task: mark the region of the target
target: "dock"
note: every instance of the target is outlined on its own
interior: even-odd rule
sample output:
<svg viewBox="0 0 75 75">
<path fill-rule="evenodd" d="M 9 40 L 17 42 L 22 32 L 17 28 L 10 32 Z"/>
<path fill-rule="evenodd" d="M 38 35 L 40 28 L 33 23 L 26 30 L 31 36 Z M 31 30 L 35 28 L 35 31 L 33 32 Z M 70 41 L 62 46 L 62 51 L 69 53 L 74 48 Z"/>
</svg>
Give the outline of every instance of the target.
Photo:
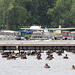
<svg viewBox="0 0 75 75">
<path fill-rule="evenodd" d="M 0 50 L 63 50 L 61 49 L 66 50 L 75 50 L 75 40 L 0 40 Z"/>
</svg>

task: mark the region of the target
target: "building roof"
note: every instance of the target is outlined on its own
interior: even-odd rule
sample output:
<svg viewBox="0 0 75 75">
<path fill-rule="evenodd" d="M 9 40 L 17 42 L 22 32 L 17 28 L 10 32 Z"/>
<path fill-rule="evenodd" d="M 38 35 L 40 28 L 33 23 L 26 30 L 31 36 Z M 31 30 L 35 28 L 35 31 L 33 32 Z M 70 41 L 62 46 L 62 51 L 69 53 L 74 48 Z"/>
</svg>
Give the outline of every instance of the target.
<svg viewBox="0 0 75 75">
<path fill-rule="evenodd" d="M 70 32 L 73 33 L 75 33 L 75 31 Z"/>
<path fill-rule="evenodd" d="M 71 32 L 69 31 L 61 31 L 64 32 Z"/>
<path fill-rule="evenodd" d="M 8 30 L 3 30 L 0 32 L 10 33 L 14 33 L 16 31 Z"/>
<path fill-rule="evenodd" d="M 30 29 L 41 29 L 41 26 L 31 26 Z"/>
</svg>

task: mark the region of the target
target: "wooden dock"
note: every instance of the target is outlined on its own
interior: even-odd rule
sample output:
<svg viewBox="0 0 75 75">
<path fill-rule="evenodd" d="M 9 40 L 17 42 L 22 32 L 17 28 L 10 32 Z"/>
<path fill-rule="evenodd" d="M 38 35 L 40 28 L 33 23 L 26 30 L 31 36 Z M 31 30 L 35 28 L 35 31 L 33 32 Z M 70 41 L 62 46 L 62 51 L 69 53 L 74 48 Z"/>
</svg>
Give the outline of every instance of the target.
<svg viewBox="0 0 75 75">
<path fill-rule="evenodd" d="M 4 41 L 0 41 L 0 50 L 61 50 L 62 49 L 67 50 L 67 49 L 71 50 L 75 50 L 75 40 L 11 40 L 13 41 L 9 40 L 6 41 L 2 40 Z"/>
</svg>

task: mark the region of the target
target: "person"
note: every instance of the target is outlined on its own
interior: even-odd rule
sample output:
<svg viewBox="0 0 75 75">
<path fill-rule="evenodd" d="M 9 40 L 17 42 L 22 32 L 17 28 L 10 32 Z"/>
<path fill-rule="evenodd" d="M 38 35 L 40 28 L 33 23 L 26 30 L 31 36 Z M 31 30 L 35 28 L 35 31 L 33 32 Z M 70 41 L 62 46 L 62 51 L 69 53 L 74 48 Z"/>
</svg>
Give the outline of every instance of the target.
<svg viewBox="0 0 75 75">
<path fill-rule="evenodd" d="M 55 40 L 57 40 L 57 37 L 54 37 Z"/>
</svg>

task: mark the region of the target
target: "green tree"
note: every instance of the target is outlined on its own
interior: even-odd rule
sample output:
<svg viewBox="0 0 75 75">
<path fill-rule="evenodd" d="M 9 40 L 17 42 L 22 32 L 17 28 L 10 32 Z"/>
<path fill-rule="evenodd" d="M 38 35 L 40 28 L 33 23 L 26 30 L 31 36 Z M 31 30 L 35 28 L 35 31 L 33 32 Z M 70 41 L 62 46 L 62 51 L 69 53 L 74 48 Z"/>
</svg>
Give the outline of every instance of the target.
<svg viewBox="0 0 75 75">
<path fill-rule="evenodd" d="M 49 19 L 51 16 L 52 19 L 51 26 L 54 26 L 55 27 L 59 25 L 60 23 L 62 26 L 62 27 L 66 26 L 64 27 L 69 27 L 71 21 L 70 20 L 70 16 L 71 16 L 70 12 L 72 3 L 72 0 L 57 0 L 55 5 L 54 8 L 48 10 L 47 15 L 48 13 Z M 56 25 L 53 25 L 54 24 Z"/>
<path fill-rule="evenodd" d="M 74 1 L 72 3 L 71 12 L 71 16 L 70 19 L 71 17 L 71 22 L 74 28 L 75 26 L 75 0 L 71 0 Z"/>
</svg>

